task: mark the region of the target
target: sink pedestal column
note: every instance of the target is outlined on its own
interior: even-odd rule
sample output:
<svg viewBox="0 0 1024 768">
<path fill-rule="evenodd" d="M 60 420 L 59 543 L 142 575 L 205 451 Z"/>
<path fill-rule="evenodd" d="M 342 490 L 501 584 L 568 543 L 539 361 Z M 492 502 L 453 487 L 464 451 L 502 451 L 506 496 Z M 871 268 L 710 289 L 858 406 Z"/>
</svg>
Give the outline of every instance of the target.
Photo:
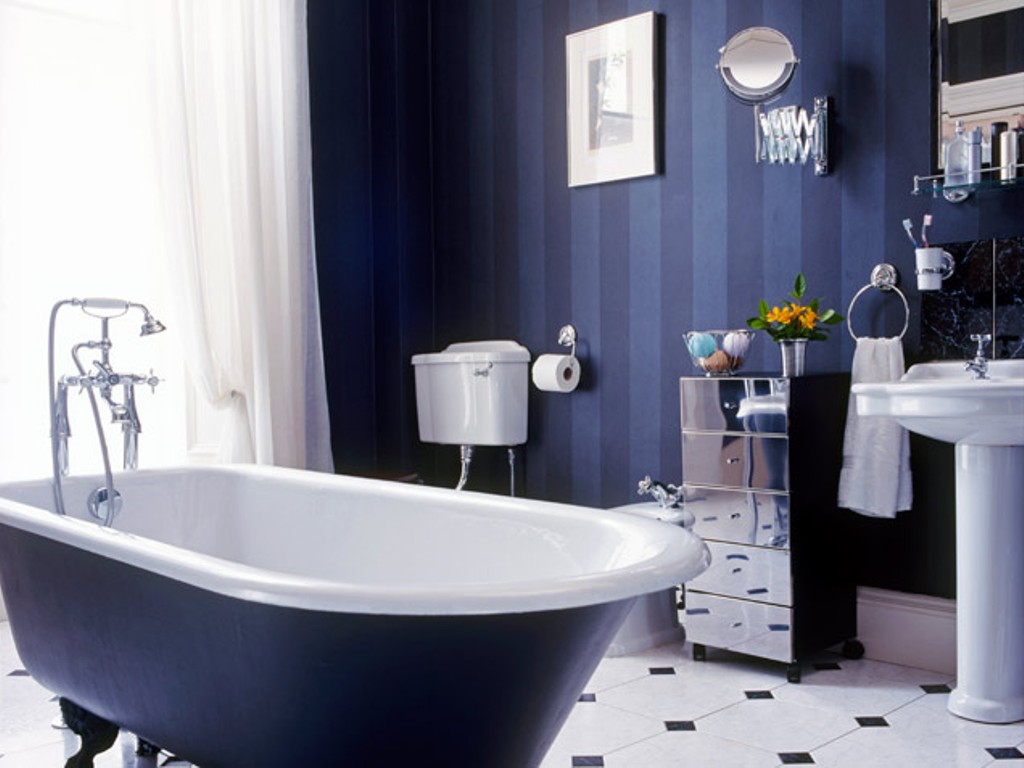
<svg viewBox="0 0 1024 768">
<path fill-rule="evenodd" d="M 948 709 L 954 714 L 972 720 L 990 723 L 1006 723 L 1024 720 L 1024 447 L 956 444 L 957 623 L 957 686 L 950 695 Z"/>
</svg>

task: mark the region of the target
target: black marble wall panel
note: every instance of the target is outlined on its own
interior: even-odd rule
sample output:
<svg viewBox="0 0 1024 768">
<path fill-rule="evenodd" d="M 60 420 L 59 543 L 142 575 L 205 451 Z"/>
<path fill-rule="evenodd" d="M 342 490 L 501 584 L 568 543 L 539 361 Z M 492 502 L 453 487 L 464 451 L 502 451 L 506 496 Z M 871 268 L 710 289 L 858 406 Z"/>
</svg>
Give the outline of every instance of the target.
<svg viewBox="0 0 1024 768">
<path fill-rule="evenodd" d="M 994 265 L 994 355 L 999 358 L 1024 358 L 1024 236 L 996 242 Z"/>
<path fill-rule="evenodd" d="M 921 293 L 921 359 L 954 359 L 974 356 L 975 344 L 969 337 L 973 334 L 990 334 L 994 342 L 988 347 L 991 358 L 1024 358 L 1024 236 L 1004 239 L 990 239 L 946 244 L 942 246 L 954 257 L 956 271 L 944 282 L 941 290 Z"/>
</svg>

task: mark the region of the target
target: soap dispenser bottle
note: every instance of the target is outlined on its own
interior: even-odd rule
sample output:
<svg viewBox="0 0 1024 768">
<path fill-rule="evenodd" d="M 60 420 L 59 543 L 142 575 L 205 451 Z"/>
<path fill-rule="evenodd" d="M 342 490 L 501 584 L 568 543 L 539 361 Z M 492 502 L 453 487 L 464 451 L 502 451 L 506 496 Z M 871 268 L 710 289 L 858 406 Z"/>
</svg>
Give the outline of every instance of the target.
<svg viewBox="0 0 1024 768">
<path fill-rule="evenodd" d="M 969 191 L 960 189 L 950 190 L 949 188 L 968 184 L 969 156 L 969 148 L 962 118 L 956 121 L 955 134 L 946 144 L 944 150 L 944 185 L 947 189 L 943 193 L 945 198 L 953 202 L 958 202 L 967 198 Z"/>
</svg>

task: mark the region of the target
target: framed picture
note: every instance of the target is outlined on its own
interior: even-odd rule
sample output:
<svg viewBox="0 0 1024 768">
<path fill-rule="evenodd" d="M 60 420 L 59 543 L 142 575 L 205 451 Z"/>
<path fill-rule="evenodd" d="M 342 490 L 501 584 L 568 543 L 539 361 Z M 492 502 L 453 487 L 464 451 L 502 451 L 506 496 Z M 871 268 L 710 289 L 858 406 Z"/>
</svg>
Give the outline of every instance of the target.
<svg viewBox="0 0 1024 768">
<path fill-rule="evenodd" d="M 656 62 L 655 58 L 656 16 L 654 12 L 648 12 L 568 35 L 566 39 L 568 158 L 568 183 L 570 187 L 653 174 L 657 172 L 656 143 Z"/>
</svg>

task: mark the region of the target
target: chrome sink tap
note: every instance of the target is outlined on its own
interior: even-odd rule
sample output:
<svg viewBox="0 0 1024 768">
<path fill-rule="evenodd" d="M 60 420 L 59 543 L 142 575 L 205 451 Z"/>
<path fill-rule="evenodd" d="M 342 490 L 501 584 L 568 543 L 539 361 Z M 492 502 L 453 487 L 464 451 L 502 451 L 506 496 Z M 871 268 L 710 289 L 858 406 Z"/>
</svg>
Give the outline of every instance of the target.
<svg viewBox="0 0 1024 768">
<path fill-rule="evenodd" d="M 974 358 L 965 363 L 965 370 L 972 371 L 974 380 L 989 379 L 988 372 L 989 363 L 985 353 L 985 345 L 991 341 L 991 334 L 971 334 L 970 339 L 977 343 L 977 347 Z"/>
</svg>

